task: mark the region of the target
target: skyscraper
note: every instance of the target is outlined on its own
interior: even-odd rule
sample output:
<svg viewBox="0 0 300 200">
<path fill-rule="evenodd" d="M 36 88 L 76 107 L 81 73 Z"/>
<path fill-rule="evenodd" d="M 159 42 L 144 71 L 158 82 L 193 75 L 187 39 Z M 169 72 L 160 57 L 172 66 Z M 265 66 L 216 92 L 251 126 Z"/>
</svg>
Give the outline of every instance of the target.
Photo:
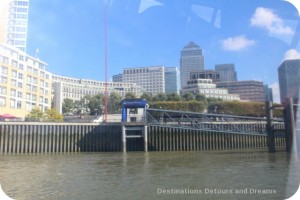
<svg viewBox="0 0 300 200">
<path fill-rule="evenodd" d="M 29 0 L 1 0 L 0 3 L 0 43 L 11 45 L 16 47 L 23 51 L 26 51 L 27 30 L 28 18 Z"/>
<path fill-rule="evenodd" d="M 282 104 L 288 96 L 295 100 L 299 99 L 300 79 L 300 59 L 295 59 L 293 60 L 286 60 L 279 66 L 278 71 L 280 93 L 280 97 Z"/>
<path fill-rule="evenodd" d="M 177 67 L 165 67 L 165 93 L 179 93 L 179 71 Z"/>
<path fill-rule="evenodd" d="M 234 64 L 217 64 L 219 65 L 215 65 L 215 70 L 219 72 L 220 74 L 220 82 L 226 82 L 237 81 L 237 73 L 236 73 Z"/>
<path fill-rule="evenodd" d="M 187 84 L 187 82 L 190 78 L 190 74 L 191 72 L 204 70 L 204 58 L 202 55 L 202 51 L 198 45 L 193 42 L 191 42 L 185 46 L 181 51 L 180 64 L 180 74 L 181 84 L 181 88 L 183 88 L 183 86 Z"/>
</svg>

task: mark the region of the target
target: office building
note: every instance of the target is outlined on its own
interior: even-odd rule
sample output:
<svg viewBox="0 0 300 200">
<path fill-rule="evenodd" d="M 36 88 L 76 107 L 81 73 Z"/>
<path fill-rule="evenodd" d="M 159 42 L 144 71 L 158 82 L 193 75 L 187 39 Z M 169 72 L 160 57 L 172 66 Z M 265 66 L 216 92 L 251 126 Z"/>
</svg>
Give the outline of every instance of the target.
<svg viewBox="0 0 300 200">
<path fill-rule="evenodd" d="M 240 98 L 238 94 L 229 94 L 227 89 L 223 88 L 217 88 L 215 83 L 213 83 L 212 79 L 202 79 L 198 78 L 196 79 L 192 79 L 186 82 L 188 83 L 182 88 L 181 93 L 185 93 L 190 92 L 194 94 L 201 94 L 205 95 L 206 98 L 215 98 L 230 101 L 236 100 L 240 100 Z"/>
<path fill-rule="evenodd" d="M 214 82 L 212 83 L 220 82 L 220 73 L 218 71 L 210 70 L 202 70 L 204 71 L 191 72 L 190 75 L 190 79 L 210 79 Z"/>
<path fill-rule="evenodd" d="M 264 85 L 264 91 L 266 99 L 266 101 L 274 102 L 273 101 L 273 91 L 271 87 L 270 89 L 268 85 Z"/>
<path fill-rule="evenodd" d="M 113 75 L 112 80 L 114 82 L 123 82 L 123 74 L 116 74 L 118 75 Z"/>
<path fill-rule="evenodd" d="M 26 51 L 27 31 L 28 22 L 29 0 L 1 0 L 0 3 L 0 43 L 14 46 L 23 51 Z"/>
<path fill-rule="evenodd" d="M 236 94 L 240 95 L 240 99 L 242 100 L 249 101 L 263 102 L 267 99 L 266 98 L 264 90 L 263 82 L 259 81 L 249 80 L 248 82 L 247 80 L 245 81 L 223 82 L 220 82 L 216 83 L 217 87 L 220 88 L 224 88 L 228 89 L 228 92 L 232 94 Z"/>
<path fill-rule="evenodd" d="M 234 64 L 217 64 L 219 65 L 215 65 L 215 69 L 218 73 L 219 71 L 220 77 L 220 82 L 228 82 L 237 81 L 237 71 L 236 73 Z"/>
<path fill-rule="evenodd" d="M 99 94 L 105 94 L 105 81 L 88 80 L 69 77 L 61 76 L 52 74 L 53 86 L 53 103 L 54 107 L 58 112 L 62 113 L 62 104 L 64 99 L 68 98 L 74 100 L 72 101 L 80 100 L 87 95 L 91 95 L 91 96 Z M 138 98 L 142 93 L 142 88 L 133 83 L 113 82 L 108 82 L 107 89 L 109 96 L 111 92 L 115 92 L 118 94 L 124 99 L 126 93 L 133 92 Z"/>
<path fill-rule="evenodd" d="M 33 109 L 31 108 L 39 107 L 43 112 L 51 107 L 51 84 L 52 86 L 51 74 L 46 69 L 47 63 L 28 55 L 24 52 L 12 46 L 0 44 L 0 114 L 11 114 L 18 117 L 23 118 Z"/>
<path fill-rule="evenodd" d="M 181 51 L 180 64 L 180 74 L 181 88 L 186 85 L 188 80 L 190 80 L 190 74 L 191 72 L 200 71 L 204 70 L 204 58 L 202 55 L 202 51 L 198 45 L 193 42 L 191 42 L 185 46 Z"/>
<path fill-rule="evenodd" d="M 179 93 L 180 82 L 179 77 L 179 69 L 176 67 L 165 67 L 165 93 L 169 94 L 172 93 Z"/>
<path fill-rule="evenodd" d="M 150 66 L 148 67 L 127 68 L 123 68 L 123 82 L 130 83 L 135 83 L 143 88 L 145 92 L 150 93 L 148 94 L 156 95 L 160 93 L 165 93 L 165 70 L 164 66 Z"/>
<path fill-rule="evenodd" d="M 280 99 L 283 104 L 287 98 L 290 97 L 294 99 L 294 100 L 298 100 L 299 99 L 300 79 L 300 59 L 296 59 L 292 60 L 286 60 L 279 66 L 278 71 L 279 84 L 280 92 Z"/>
</svg>

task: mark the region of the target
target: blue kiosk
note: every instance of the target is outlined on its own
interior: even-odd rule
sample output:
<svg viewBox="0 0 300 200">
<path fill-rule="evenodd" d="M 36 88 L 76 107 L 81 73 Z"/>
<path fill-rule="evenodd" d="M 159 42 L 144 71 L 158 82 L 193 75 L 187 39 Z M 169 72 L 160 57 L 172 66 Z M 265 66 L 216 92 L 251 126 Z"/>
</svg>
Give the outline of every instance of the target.
<svg viewBox="0 0 300 200">
<path fill-rule="evenodd" d="M 133 99 L 125 99 L 121 101 L 122 113 L 122 117 L 121 121 L 123 122 L 127 122 L 127 109 L 142 108 L 144 109 L 144 117 L 146 113 L 146 109 L 148 106 L 147 100 L 140 98 L 135 98 Z"/>
<path fill-rule="evenodd" d="M 125 99 L 121 101 L 122 113 L 122 120 L 121 118 L 122 126 L 122 140 L 123 152 L 127 152 L 127 148 L 126 145 L 127 139 L 131 139 L 135 138 L 136 139 L 143 138 L 144 142 L 144 151 L 148 151 L 147 132 L 147 127 L 146 123 L 127 123 L 127 110 L 130 109 L 138 108 L 142 108 L 144 109 L 143 118 L 142 122 L 146 122 L 146 110 L 148 107 L 147 100 L 139 98 L 134 98 L 136 99 Z M 135 134 L 130 134 L 133 132 Z"/>
</svg>

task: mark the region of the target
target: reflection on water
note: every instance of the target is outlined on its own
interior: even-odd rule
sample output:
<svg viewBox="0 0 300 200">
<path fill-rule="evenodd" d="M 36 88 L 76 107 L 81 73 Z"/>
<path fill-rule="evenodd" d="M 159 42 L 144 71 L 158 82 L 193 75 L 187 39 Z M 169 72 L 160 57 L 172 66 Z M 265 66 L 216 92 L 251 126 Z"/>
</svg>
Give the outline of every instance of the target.
<svg viewBox="0 0 300 200">
<path fill-rule="evenodd" d="M 23 199 L 106 199 L 279 199 L 283 199 L 292 195 L 297 189 L 300 175 L 298 170 L 289 170 L 289 168 L 298 168 L 299 160 L 290 160 L 289 154 L 282 152 L 271 154 L 264 151 L 239 152 L 231 151 L 222 151 L 220 152 L 165 152 L 91 153 L 53 154 L 27 154 L 1 155 L 0 166 L 0 180 L 3 190 L 11 197 L 18 200 Z"/>
</svg>

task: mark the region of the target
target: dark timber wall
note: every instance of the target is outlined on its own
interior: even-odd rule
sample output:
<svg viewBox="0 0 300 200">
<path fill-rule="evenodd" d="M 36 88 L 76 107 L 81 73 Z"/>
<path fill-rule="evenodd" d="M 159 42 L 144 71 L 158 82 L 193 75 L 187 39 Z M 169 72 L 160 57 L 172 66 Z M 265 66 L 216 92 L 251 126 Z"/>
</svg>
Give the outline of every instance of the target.
<svg viewBox="0 0 300 200">
<path fill-rule="evenodd" d="M 100 125 L 89 123 L 85 124 L 65 123 L 22 123 L 4 122 L 0 124 L 0 153 L 25 153 L 60 152 L 87 152 L 110 151 L 122 151 L 122 132 L 121 123 Z M 266 136 L 258 135 L 248 135 L 228 133 L 217 133 L 198 130 L 185 129 L 165 127 L 148 126 L 148 151 L 176 151 L 199 150 L 214 150 L 237 149 L 246 149 L 267 148 L 267 143 Z M 144 138 L 138 138 L 136 139 L 127 139 L 127 150 L 137 150 L 144 151 Z M 285 137 L 276 138 L 276 147 L 285 147 Z"/>
<path fill-rule="evenodd" d="M 183 129 L 167 127 L 161 127 L 150 126 L 148 129 L 148 151 L 170 151 L 193 150 L 215 150 L 238 149 L 244 149 L 248 148 L 252 149 L 261 148 L 267 148 L 267 140 L 266 136 L 260 135 L 237 134 L 231 133 L 212 132 L 208 131 L 199 130 Z M 285 144 L 285 138 L 276 138 L 276 147 L 283 147 Z"/>
<path fill-rule="evenodd" d="M 53 123 L 2 123 L 0 126 L 0 153 L 21 153 L 56 152 L 64 152 L 107 151 L 121 151 L 121 139 L 120 135 L 122 127 L 114 125 L 103 125 L 99 126 L 95 124 Z"/>
</svg>

